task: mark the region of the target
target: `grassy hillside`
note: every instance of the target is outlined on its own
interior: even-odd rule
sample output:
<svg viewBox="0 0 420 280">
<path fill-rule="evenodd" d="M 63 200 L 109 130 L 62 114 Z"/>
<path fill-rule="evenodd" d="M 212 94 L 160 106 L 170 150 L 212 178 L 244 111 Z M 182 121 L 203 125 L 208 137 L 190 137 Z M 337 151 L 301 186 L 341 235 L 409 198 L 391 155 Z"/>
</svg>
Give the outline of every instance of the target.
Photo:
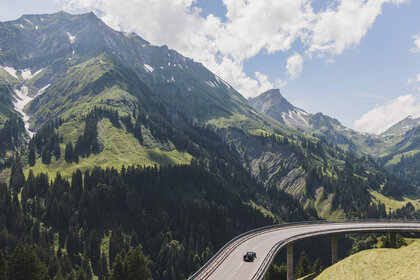
<svg viewBox="0 0 420 280">
<path fill-rule="evenodd" d="M 373 249 L 360 252 L 349 257 L 326 269 L 318 276 L 314 279 L 320 280 L 339 279 L 404 279 L 420 279 L 420 240 L 417 240 L 406 247 L 403 247 L 399 249 Z"/>
<path fill-rule="evenodd" d="M 416 210 L 420 209 L 420 200 L 412 197 L 403 196 L 399 199 L 391 198 L 393 197 L 388 197 L 376 191 L 372 191 L 370 192 L 373 197 L 373 201 L 376 203 L 380 202 L 384 204 L 387 210 L 390 208 L 393 210 L 400 208 L 407 204 L 409 202 L 413 205 Z"/>
<path fill-rule="evenodd" d="M 13 105 L 11 101 L 10 100 L 10 96 L 12 93 L 12 89 L 18 82 L 18 80 L 12 76 L 2 68 L 0 66 L 0 125 L 4 124 L 4 122 L 14 114 Z"/>
<path fill-rule="evenodd" d="M 102 119 L 98 124 L 99 137 L 104 146 L 103 151 L 96 155 L 91 155 L 87 158 L 80 158 L 80 162 L 76 163 L 67 163 L 63 156 L 58 160 L 52 159 L 52 164 L 46 165 L 41 162 L 41 158 L 38 158 L 34 167 L 27 166 L 24 170 L 26 177 L 31 169 L 37 174 L 41 172 L 48 173 L 49 177 L 53 179 L 58 170 L 64 178 L 71 178 L 72 173 L 78 169 L 84 171 L 88 169 L 91 170 L 96 166 L 107 167 L 114 167 L 119 168 L 123 165 L 127 166 L 132 165 L 153 166 L 154 164 L 163 165 L 189 164 L 192 157 L 188 153 L 180 152 L 175 149 L 166 151 L 157 147 L 149 148 L 142 146 L 136 138 L 132 134 L 128 133 L 122 128 L 115 128 L 108 119 Z M 65 144 L 61 144 L 62 155 L 64 154 Z"/>
</svg>

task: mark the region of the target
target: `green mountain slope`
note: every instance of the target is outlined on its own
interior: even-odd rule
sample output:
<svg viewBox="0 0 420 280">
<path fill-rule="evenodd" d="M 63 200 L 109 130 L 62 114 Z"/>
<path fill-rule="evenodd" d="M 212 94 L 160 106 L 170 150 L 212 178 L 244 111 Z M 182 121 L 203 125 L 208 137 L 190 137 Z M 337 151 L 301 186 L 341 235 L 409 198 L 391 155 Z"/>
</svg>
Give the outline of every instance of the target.
<svg viewBox="0 0 420 280">
<path fill-rule="evenodd" d="M 13 88 L 18 82 L 18 80 L 7 72 L 7 71 L 2 68 L 0 68 L 0 125 L 5 123 L 4 122 L 13 116 L 15 112 L 14 111 L 11 96 L 12 98 L 13 92 Z"/>
<path fill-rule="evenodd" d="M 420 118 L 413 118 L 412 116 L 408 116 L 408 117 L 398 122 L 381 134 L 384 135 L 400 135 L 406 133 L 407 131 L 420 125 Z"/>
<path fill-rule="evenodd" d="M 360 156 L 367 156 L 376 158 L 381 166 L 385 168 L 407 184 L 418 185 L 410 174 L 415 173 L 414 168 L 410 168 L 408 164 L 402 163 L 395 169 L 395 165 L 399 163 L 402 158 L 413 156 L 419 151 L 416 128 L 418 120 L 409 117 L 396 124 L 388 130 L 380 135 L 375 135 L 356 132 L 344 126 L 337 120 L 321 113 L 311 114 L 303 114 L 303 110 L 295 107 L 286 100 L 281 94 L 279 90 L 272 90 L 250 99 L 251 104 L 259 111 L 266 113 L 291 127 L 294 127 L 316 137 L 323 138 L 328 142 L 341 148 L 346 151 L 350 151 Z M 409 187 L 405 191 L 409 193 L 412 189 Z"/>
<path fill-rule="evenodd" d="M 205 126 L 215 131 L 224 142 L 235 148 L 237 156 L 243 167 L 268 189 L 279 189 L 284 190 L 296 197 L 307 207 L 315 207 L 327 217 L 336 210 L 343 215 L 365 216 L 372 201 L 368 189 L 380 190 L 391 178 L 368 158 L 358 159 L 320 138 L 295 129 L 262 113 L 256 112 L 244 98 L 228 84 L 201 65 L 164 46 L 160 47 L 151 45 L 137 35 L 126 34 L 112 30 L 93 14 L 71 15 L 62 12 L 51 15 L 29 15 L 12 22 L 0 23 L 0 46 L 3 51 L 0 61 L 0 65 L 15 69 L 16 75 L 20 75 L 17 86 L 28 88 L 28 96 L 34 98 L 23 110 L 26 126 L 39 133 L 24 152 L 26 175 L 30 168 L 51 174 L 60 171 L 67 177 L 78 168 L 85 169 L 95 166 L 118 166 L 128 163 L 154 165 L 186 163 L 198 158 L 196 150 L 207 150 L 190 134 L 191 124 Z M 315 115 L 304 121 L 309 122 L 320 131 L 332 131 L 329 126 L 337 127 L 341 124 L 320 115 Z M 345 179 L 362 187 L 348 187 L 348 182 L 339 178 L 345 170 Z M 76 150 L 72 158 L 64 158 L 70 147 Z M 103 112 L 90 114 L 96 109 L 107 110 Z M 30 40 L 28 44 L 23 47 L 23 42 Z M 55 122 L 54 128 L 47 128 Z M 332 135 L 338 139 L 344 137 Z"/>
</svg>

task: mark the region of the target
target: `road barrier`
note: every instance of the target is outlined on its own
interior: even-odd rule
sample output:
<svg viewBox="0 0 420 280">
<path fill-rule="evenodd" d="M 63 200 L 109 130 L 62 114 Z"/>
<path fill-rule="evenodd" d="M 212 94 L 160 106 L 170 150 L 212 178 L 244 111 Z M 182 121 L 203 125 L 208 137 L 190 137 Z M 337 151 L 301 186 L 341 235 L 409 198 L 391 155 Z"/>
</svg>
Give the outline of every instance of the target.
<svg viewBox="0 0 420 280">
<path fill-rule="evenodd" d="M 237 236 L 228 242 L 208 261 L 196 272 L 187 279 L 192 280 L 203 280 L 209 277 L 229 255 L 237 247 L 244 242 L 258 235 L 285 228 L 307 225 L 326 224 L 346 224 L 358 222 L 359 223 L 420 223 L 420 220 L 392 220 L 388 219 L 380 220 L 377 219 L 373 220 L 348 220 L 331 222 L 322 220 L 303 222 L 297 222 L 272 225 L 259 228 L 248 231 Z M 255 275 L 253 276 L 252 280 L 262 279 L 278 251 L 288 244 L 295 241 L 316 236 L 328 235 L 334 233 L 352 233 L 352 229 L 354 232 L 369 231 L 369 230 L 379 232 L 382 230 L 373 226 L 371 227 L 366 227 L 362 229 L 352 228 L 328 230 L 325 230 L 302 234 L 290 237 L 275 244 L 267 255 L 266 255 L 262 264 Z M 383 230 L 383 232 L 388 232 L 393 231 L 391 227 Z M 420 231 L 419 227 L 411 228 L 416 231 Z M 394 231 L 400 231 L 397 226 Z"/>
</svg>

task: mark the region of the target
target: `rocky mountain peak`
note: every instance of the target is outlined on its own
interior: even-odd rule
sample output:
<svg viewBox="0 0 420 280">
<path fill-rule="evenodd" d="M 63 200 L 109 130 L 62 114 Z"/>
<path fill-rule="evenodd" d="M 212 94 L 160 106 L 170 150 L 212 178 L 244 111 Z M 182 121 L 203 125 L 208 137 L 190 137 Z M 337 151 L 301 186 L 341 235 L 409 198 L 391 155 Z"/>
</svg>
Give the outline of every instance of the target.
<svg viewBox="0 0 420 280">
<path fill-rule="evenodd" d="M 411 114 L 404 119 L 398 122 L 392 126 L 380 135 L 401 135 L 414 128 L 420 126 L 420 117 L 418 118 L 414 118 Z"/>
<path fill-rule="evenodd" d="M 279 89 L 271 89 L 254 98 L 249 98 L 248 100 L 253 107 L 257 110 L 268 115 L 281 123 L 288 125 L 292 127 L 308 127 L 308 120 L 309 114 L 303 110 L 292 105 L 287 99 L 283 97 Z"/>
</svg>

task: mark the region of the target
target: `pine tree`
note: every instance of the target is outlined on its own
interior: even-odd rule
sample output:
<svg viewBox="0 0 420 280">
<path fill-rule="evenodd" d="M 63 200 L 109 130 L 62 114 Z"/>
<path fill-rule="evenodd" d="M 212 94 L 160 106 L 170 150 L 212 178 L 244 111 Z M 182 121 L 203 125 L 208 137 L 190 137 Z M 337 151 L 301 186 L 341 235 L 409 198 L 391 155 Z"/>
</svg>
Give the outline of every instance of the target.
<svg viewBox="0 0 420 280">
<path fill-rule="evenodd" d="M 44 146 L 44 148 L 42 150 L 42 156 L 41 154 L 42 159 L 42 163 L 47 164 L 45 165 L 49 165 L 51 162 L 51 153 L 48 148 Z"/>
<path fill-rule="evenodd" d="M 17 156 L 15 161 L 13 162 L 11 170 L 9 185 L 10 188 L 19 191 L 21 187 L 25 184 L 25 176 L 24 176 L 22 164 L 19 156 Z"/>
<path fill-rule="evenodd" d="M 323 269 L 323 267 L 321 259 L 318 257 L 314 262 L 312 268 L 312 272 L 317 273 L 321 272 Z"/>
<path fill-rule="evenodd" d="M 310 273 L 311 271 L 311 267 L 308 256 L 305 251 L 302 251 L 302 252 L 299 259 L 297 263 L 295 275 L 296 278 L 300 278 Z"/>
<path fill-rule="evenodd" d="M 107 259 L 104 253 L 105 252 L 103 252 L 100 259 L 98 264 L 97 267 L 97 275 L 98 275 L 100 280 L 108 279 L 108 268 Z"/>
<path fill-rule="evenodd" d="M 29 279 L 34 280 L 43 280 L 47 278 L 47 270 L 44 264 L 40 260 L 37 256 L 35 250 L 31 245 L 25 244 L 21 244 L 16 247 L 11 256 L 9 262 L 8 268 L 9 280 L 25 280 Z"/>
<path fill-rule="evenodd" d="M 7 261 L 3 254 L 1 250 L 0 251 L 0 280 L 6 280 L 7 278 Z"/>
<path fill-rule="evenodd" d="M 66 246 L 69 256 L 71 257 L 75 256 L 79 253 L 80 249 L 80 244 L 79 237 L 77 233 L 77 230 L 72 227 L 69 228 L 69 233 L 67 239 L 67 246 Z"/>
<path fill-rule="evenodd" d="M 28 160 L 28 164 L 32 167 L 35 165 L 36 161 L 35 147 L 34 145 L 30 145 L 29 148 Z"/>
<path fill-rule="evenodd" d="M 93 229 L 90 233 L 88 243 L 88 255 L 91 261 L 93 271 L 96 273 L 97 271 L 97 264 L 99 263 L 100 259 L 100 245 L 101 241 L 95 229 Z"/>
<path fill-rule="evenodd" d="M 112 268 L 111 276 L 111 280 L 126 280 L 125 275 L 124 267 L 123 262 L 121 258 L 120 254 L 117 254 L 113 263 Z"/>
<path fill-rule="evenodd" d="M 270 267 L 266 275 L 266 280 L 273 280 L 286 279 L 287 275 L 287 268 L 283 263 L 281 266 L 277 266 L 277 265 L 273 263 Z"/>
<path fill-rule="evenodd" d="M 119 253 L 120 253 L 124 246 L 124 242 L 122 234 L 120 229 L 114 229 L 116 230 L 112 230 L 110 237 L 109 246 L 109 259 L 110 263 L 113 263 L 114 261 L 114 257 Z"/>
<path fill-rule="evenodd" d="M 84 273 L 83 269 L 79 269 L 79 271 L 78 271 L 76 280 L 87 280 L 87 278 L 85 272 Z"/>
<path fill-rule="evenodd" d="M 68 163 L 72 163 L 74 158 L 74 155 L 73 146 L 71 142 L 69 142 L 66 144 L 65 153 L 65 161 Z"/>
<path fill-rule="evenodd" d="M 60 159 L 61 155 L 61 151 L 60 146 L 58 141 L 57 140 L 54 144 L 54 155 L 56 160 Z"/>
<path fill-rule="evenodd" d="M 148 267 L 148 262 L 142 251 L 141 247 L 140 245 L 129 251 L 124 260 L 124 265 L 125 275 L 126 279 L 130 279 L 145 280 L 151 279 L 151 275 L 150 271 Z"/>
<path fill-rule="evenodd" d="M 142 143 L 143 145 L 143 140 L 142 133 L 141 124 L 139 120 L 137 120 L 134 127 L 134 134 L 135 138 L 137 138 L 141 145 Z"/>
</svg>

